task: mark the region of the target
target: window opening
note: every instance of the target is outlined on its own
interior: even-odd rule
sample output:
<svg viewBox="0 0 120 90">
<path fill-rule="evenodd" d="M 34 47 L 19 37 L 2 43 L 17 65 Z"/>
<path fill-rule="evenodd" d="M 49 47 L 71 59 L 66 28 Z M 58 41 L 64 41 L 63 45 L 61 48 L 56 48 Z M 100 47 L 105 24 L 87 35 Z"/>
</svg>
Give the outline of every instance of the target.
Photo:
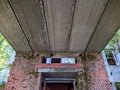
<svg viewBox="0 0 120 90">
<path fill-rule="evenodd" d="M 112 51 L 111 53 L 107 55 L 107 60 L 109 65 L 116 65 L 116 62 L 113 56 Z"/>
<path fill-rule="evenodd" d="M 61 58 L 52 58 L 52 63 L 61 63 Z"/>
<path fill-rule="evenodd" d="M 61 63 L 70 64 L 75 64 L 76 62 L 75 58 L 61 58 Z"/>
<path fill-rule="evenodd" d="M 76 60 L 77 62 L 76 58 L 56 58 L 46 57 L 42 57 L 42 63 L 51 64 L 52 63 L 56 63 L 69 64 L 73 64 L 77 63 Z"/>
</svg>

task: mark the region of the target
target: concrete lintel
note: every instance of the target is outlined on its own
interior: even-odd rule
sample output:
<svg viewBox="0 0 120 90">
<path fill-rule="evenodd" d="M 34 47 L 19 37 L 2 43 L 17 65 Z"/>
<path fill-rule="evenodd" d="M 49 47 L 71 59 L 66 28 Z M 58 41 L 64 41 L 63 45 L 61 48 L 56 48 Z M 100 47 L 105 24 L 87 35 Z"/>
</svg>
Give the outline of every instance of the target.
<svg viewBox="0 0 120 90">
<path fill-rule="evenodd" d="M 46 83 L 73 83 L 73 81 L 46 81 Z"/>
<path fill-rule="evenodd" d="M 61 80 L 66 81 L 74 81 L 76 79 L 70 78 L 45 78 L 46 81 L 52 81 L 50 80 L 55 81 L 57 81 L 55 80 L 60 81 L 58 80 L 63 81 Z"/>
<path fill-rule="evenodd" d="M 70 78 L 45 78 L 45 81 L 48 83 L 72 83 L 76 81 L 76 79 Z"/>
<path fill-rule="evenodd" d="M 70 68 L 50 68 L 52 69 L 46 68 L 40 68 L 36 71 L 39 72 L 82 72 L 82 69 L 80 68 L 74 68 L 76 69 Z"/>
</svg>

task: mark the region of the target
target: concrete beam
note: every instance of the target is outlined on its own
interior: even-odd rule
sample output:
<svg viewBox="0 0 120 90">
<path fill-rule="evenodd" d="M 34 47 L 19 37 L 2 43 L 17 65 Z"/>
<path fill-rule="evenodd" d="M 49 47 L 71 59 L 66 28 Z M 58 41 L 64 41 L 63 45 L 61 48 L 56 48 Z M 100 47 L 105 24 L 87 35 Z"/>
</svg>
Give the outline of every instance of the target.
<svg viewBox="0 0 120 90">
<path fill-rule="evenodd" d="M 106 4 L 108 0 L 77 0 L 75 10 L 75 14 L 73 24 L 71 38 L 69 49 L 70 52 L 84 52 L 86 48 L 87 44 L 88 43 L 90 38 L 94 31 L 98 21 L 99 21 L 99 17 L 100 18 Z M 98 33 L 101 34 L 103 33 Z"/>
<path fill-rule="evenodd" d="M 38 68 L 37 72 L 82 72 L 83 69 L 81 68 Z"/>
<path fill-rule="evenodd" d="M 41 3 L 36 1 L 37 0 L 10 0 L 11 4 L 16 15 L 26 35 L 30 41 L 30 43 L 34 51 L 42 51 L 40 52 L 49 51 L 50 49 L 48 42 L 49 43 L 48 41 L 46 29 L 44 19 L 42 11 L 43 13 L 43 11 Z"/>
<path fill-rule="evenodd" d="M 48 28 L 50 39 L 51 47 L 51 51 L 55 52 L 60 51 L 58 52 L 63 52 L 67 51 L 67 46 L 69 38 L 68 37 L 72 20 L 73 6 L 75 2 L 73 1 L 75 0 L 43 0 L 44 2 L 45 9 L 47 22 L 48 26 Z"/>
<path fill-rule="evenodd" d="M 93 35 L 90 41 L 86 50 L 86 52 L 101 52 L 101 51 L 112 37 L 115 33 L 120 27 L 120 0 L 109 0 L 109 2 L 106 8 L 100 21 L 96 29 L 96 30 Z"/>
<path fill-rule="evenodd" d="M 15 17 L 13 12 L 7 0 L 0 0 L 0 33 L 2 33 L 8 41 L 13 47 L 16 51 L 24 52 L 28 51 L 26 52 L 32 51 L 25 36 L 22 31 L 20 26 L 19 25 L 18 21 L 16 19 L 16 17 Z"/>
</svg>

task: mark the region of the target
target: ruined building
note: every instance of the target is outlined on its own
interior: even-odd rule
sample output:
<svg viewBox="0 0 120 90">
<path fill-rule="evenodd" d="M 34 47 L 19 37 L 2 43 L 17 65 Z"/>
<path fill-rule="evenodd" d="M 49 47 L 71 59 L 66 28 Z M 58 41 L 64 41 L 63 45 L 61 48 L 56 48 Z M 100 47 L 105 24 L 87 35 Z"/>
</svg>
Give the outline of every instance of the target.
<svg viewBox="0 0 120 90">
<path fill-rule="evenodd" d="M 16 55 L 15 60 L 10 71 L 10 76 L 5 86 L 5 90 L 115 90 L 113 86 L 113 82 L 109 81 L 109 76 L 105 68 L 104 61 L 100 53 L 111 38 L 120 27 L 120 0 L 0 0 L 0 31 L 6 38 L 16 51 Z"/>
</svg>

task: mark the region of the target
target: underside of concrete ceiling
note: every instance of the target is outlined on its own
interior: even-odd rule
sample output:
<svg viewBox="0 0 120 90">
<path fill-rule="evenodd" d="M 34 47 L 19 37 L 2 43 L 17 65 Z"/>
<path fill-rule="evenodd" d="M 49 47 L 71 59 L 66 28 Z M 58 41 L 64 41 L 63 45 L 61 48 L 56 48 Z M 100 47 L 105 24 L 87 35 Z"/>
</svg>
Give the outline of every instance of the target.
<svg viewBox="0 0 120 90">
<path fill-rule="evenodd" d="M 17 52 L 100 52 L 105 46 L 115 33 L 120 27 L 120 0 L 0 0 L 0 31 L 5 37 Z"/>
</svg>

